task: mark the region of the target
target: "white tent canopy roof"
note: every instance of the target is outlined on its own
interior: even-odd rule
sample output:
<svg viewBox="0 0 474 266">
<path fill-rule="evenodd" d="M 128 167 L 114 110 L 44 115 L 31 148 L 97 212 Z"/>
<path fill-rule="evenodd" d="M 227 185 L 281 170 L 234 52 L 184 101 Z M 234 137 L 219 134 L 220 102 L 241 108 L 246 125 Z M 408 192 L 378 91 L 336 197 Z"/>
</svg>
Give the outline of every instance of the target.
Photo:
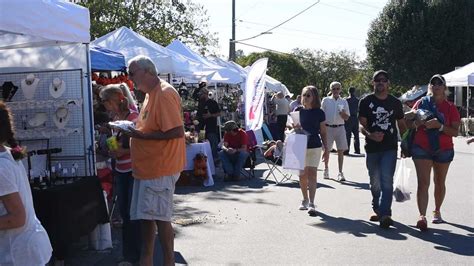
<svg viewBox="0 0 474 266">
<path fill-rule="evenodd" d="M 89 28 L 90 30 L 89 9 L 65 1 L 51 0 L 22 1 L 0 0 L 1 15 L 0 18 L 0 28 L 1 48 L 14 48 L 23 47 L 42 46 L 48 43 L 60 42 L 77 43 L 89 43 L 90 39 Z"/>
<path fill-rule="evenodd" d="M 241 83 L 243 80 L 239 73 L 231 68 L 214 63 L 202 56 L 195 52 L 178 40 L 175 40 L 166 47 L 167 48 L 193 60 L 202 64 L 209 70 L 217 71 L 215 73 L 207 77 L 206 80 L 209 82 L 223 83 L 234 84 Z"/>
<path fill-rule="evenodd" d="M 465 87 L 469 85 L 470 86 L 474 86 L 474 62 L 472 62 L 458 69 L 448 73 L 444 74 L 443 77 L 445 78 L 447 87 L 448 86 L 463 86 Z"/>
<path fill-rule="evenodd" d="M 150 40 L 126 27 L 122 27 L 120 28 L 101 37 L 100 37 L 92 42 L 94 44 L 123 54 L 126 60 L 127 61 L 138 55 L 144 55 L 150 58 L 154 63 L 159 73 L 169 73 L 188 78 L 194 78 L 198 79 L 210 75 L 214 72 L 207 69 L 202 64 L 164 47 Z"/>
</svg>

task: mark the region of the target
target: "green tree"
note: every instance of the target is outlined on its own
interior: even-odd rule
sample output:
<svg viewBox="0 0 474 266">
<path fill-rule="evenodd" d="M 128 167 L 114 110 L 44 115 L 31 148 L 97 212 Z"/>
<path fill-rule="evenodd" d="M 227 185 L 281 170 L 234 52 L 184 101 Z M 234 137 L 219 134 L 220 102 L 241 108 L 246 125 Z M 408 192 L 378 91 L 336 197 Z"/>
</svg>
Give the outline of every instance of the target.
<svg viewBox="0 0 474 266">
<path fill-rule="evenodd" d="M 292 55 L 286 54 L 281 54 L 267 51 L 262 53 L 252 53 L 247 56 L 242 56 L 237 58 L 237 63 L 244 67 L 251 65 L 256 61 L 261 58 L 269 58 L 267 74 L 272 77 L 276 79 L 286 85 L 291 93 L 299 94 L 301 90 L 306 84 L 305 82 L 307 73 L 305 69 L 297 58 Z"/>
<path fill-rule="evenodd" d="M 392 85 L 409 87 L 414 84 L 425 84 L 434 73 L 445 73 L 453 70 L 457 66 L 462 66 L 474 60 L 474 7 L 474 0 L 391 0 L 377 19 L 373 21 L 368 32 L 368 38 L 366 44 L 369 64 L 371 69 L 386 69 L 391 75 Z"/>
<path fill-rule="evenodd" d="M 169 44 L 173 39 L 178 39 L 196 49 L 202 54 L 207 53 L 217 45 L 216 33 L 209 33 L 209 18 L 204 7 L 189 0 L 185 1 L 146 1 L 136 0 L 114 1 L 92 0 L 83 0 L 79 4 L 88 8 L 90 13 L 92 39 L 102 36 L 122 26 L 128 27 L 155 42 L 165 46 Z"/>
<path fill-rule="evenodd" d="M 357 59 L 355 53 L 347 51 L 333 52 L 328 52 L 321 50 L 299 49 L 294 49 L 293 53 L 300 61 L 307 72 L 307 77 L 304 83 L 314 85 L 321 89 L 323 96 L 329 92 L 329 86 L 331 82 L 338 81 L 342 83 L 344 89 L 346 89 L 350 86 L 354 86 L 359 89 L 366 88 L 367 86 L 367 82 L 371 79 L 366 79 L 367 75 L 365 65 Z"/>
</svg>

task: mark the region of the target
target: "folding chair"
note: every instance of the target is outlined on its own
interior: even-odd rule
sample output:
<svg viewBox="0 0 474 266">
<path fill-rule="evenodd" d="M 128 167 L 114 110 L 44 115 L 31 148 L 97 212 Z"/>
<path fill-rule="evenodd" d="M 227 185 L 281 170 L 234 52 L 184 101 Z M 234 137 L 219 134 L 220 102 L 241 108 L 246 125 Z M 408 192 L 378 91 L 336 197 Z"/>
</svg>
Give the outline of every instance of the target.
<svg viewBox="0 0 474 266">
<path fill-rule="evenodd" d="M 252 134 L 255 139 L 259 139 L 262 145 L 256 145 L 255 148 L 259 150 L 261 154 L 264 159 L 264 161 L 267 166 L 269 170 L 269 171 L 264 180 L 266 181 L 271 175 L 275 181 L 277 185 L 283 182 L 289 181 L 291 179 L 292 175 L 293 174 L 286 173 L 281 169 L 280 168 L 278 164 L 273 161 L 266 158 L 265 159 L 263 148 L 263 138 L 262 131 L 259 129 L 260 130 L 252 131 Z M 285 153 L 283 151 L 280 156 L 277 156 L 275 161 L 279 160 L 283 161 L 282 155 Z M 267 127 L 267 129 L 265 133 L 271 139 L 273 139 L 271 134 Z M 281 176 L 277 175 L 276 176 L 275 172 L 278 172 Z"/>
<path fill-rule="evenodd" d="M 276 185 L 280 184 L 287 181 L 291 180 L 292 174 L 290 173 L 285 173 L 282 167 L 280 170 L 280 167 L 276 162 L 280 161 L 283 162 L 284 147 L 283 150 L 280 156 L 278 156 L 274 157 L 274 161 L 268 159 L 264 157 L 265 162 L 267 165 L 269 169 L 269 171 L 265 178 L 265 182 L 271 175 L 275 181 Z M 279 180 L 279 178 L 275 173 L 275 172 L 279 173 L 281 176 Z M 263 153 L 262 148 L 260 148 L 260 149 L 263 155 Z"/>
</svg>

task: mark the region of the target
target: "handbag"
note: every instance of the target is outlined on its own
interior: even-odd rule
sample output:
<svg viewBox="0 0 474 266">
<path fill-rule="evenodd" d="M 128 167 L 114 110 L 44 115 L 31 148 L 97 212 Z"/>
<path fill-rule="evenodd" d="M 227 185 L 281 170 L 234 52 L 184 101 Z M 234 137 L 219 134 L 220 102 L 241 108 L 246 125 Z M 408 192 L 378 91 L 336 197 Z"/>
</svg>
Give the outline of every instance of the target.
<svg viewBox="0 0 474 266">
<path fill-rule="evenodd" d="M 409 129 L 403 134 L 400 146 L 401 147 L 401 151 L 404 157 L 408 158 L 412 156 L 412 149 L 414 138 L 416 133 L 416 129 Z"/>
</svg>

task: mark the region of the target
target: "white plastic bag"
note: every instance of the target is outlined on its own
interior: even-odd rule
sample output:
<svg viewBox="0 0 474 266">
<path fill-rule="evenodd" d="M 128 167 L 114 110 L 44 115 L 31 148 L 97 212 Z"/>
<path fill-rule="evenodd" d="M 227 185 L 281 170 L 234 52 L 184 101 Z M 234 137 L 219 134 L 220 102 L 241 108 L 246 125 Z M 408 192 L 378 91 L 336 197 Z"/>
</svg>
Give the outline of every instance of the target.
<svg viewBox="0 0 474 266">
<path fill-rule="evenodd" d="M 401 159 L 400 162 L 399 166 L 396 172 L 394 184 L 394 190 L 393 194 L 397 202 L 403 202 L 409 200 L 410 200 L 409 181 L 410 173 L 411 169 L 407 166 L 406 160 L 409 160 L 405 158 L 406 159 Z"/>
<path fill-rule="evenodd" d="M 98 224 L 95 228 L 89 235 L 89 247 L 90 247 L 95 250 L 103 250 L 111 248 L 113 248 L 112 243 L 111 230 L 110 223 L 106 223 L 104 224 Z M 105 203 L 107 208 L 108 209 L 106 196 L 107 198 L 107 192 L 103 191 Z"/>
</svg>

